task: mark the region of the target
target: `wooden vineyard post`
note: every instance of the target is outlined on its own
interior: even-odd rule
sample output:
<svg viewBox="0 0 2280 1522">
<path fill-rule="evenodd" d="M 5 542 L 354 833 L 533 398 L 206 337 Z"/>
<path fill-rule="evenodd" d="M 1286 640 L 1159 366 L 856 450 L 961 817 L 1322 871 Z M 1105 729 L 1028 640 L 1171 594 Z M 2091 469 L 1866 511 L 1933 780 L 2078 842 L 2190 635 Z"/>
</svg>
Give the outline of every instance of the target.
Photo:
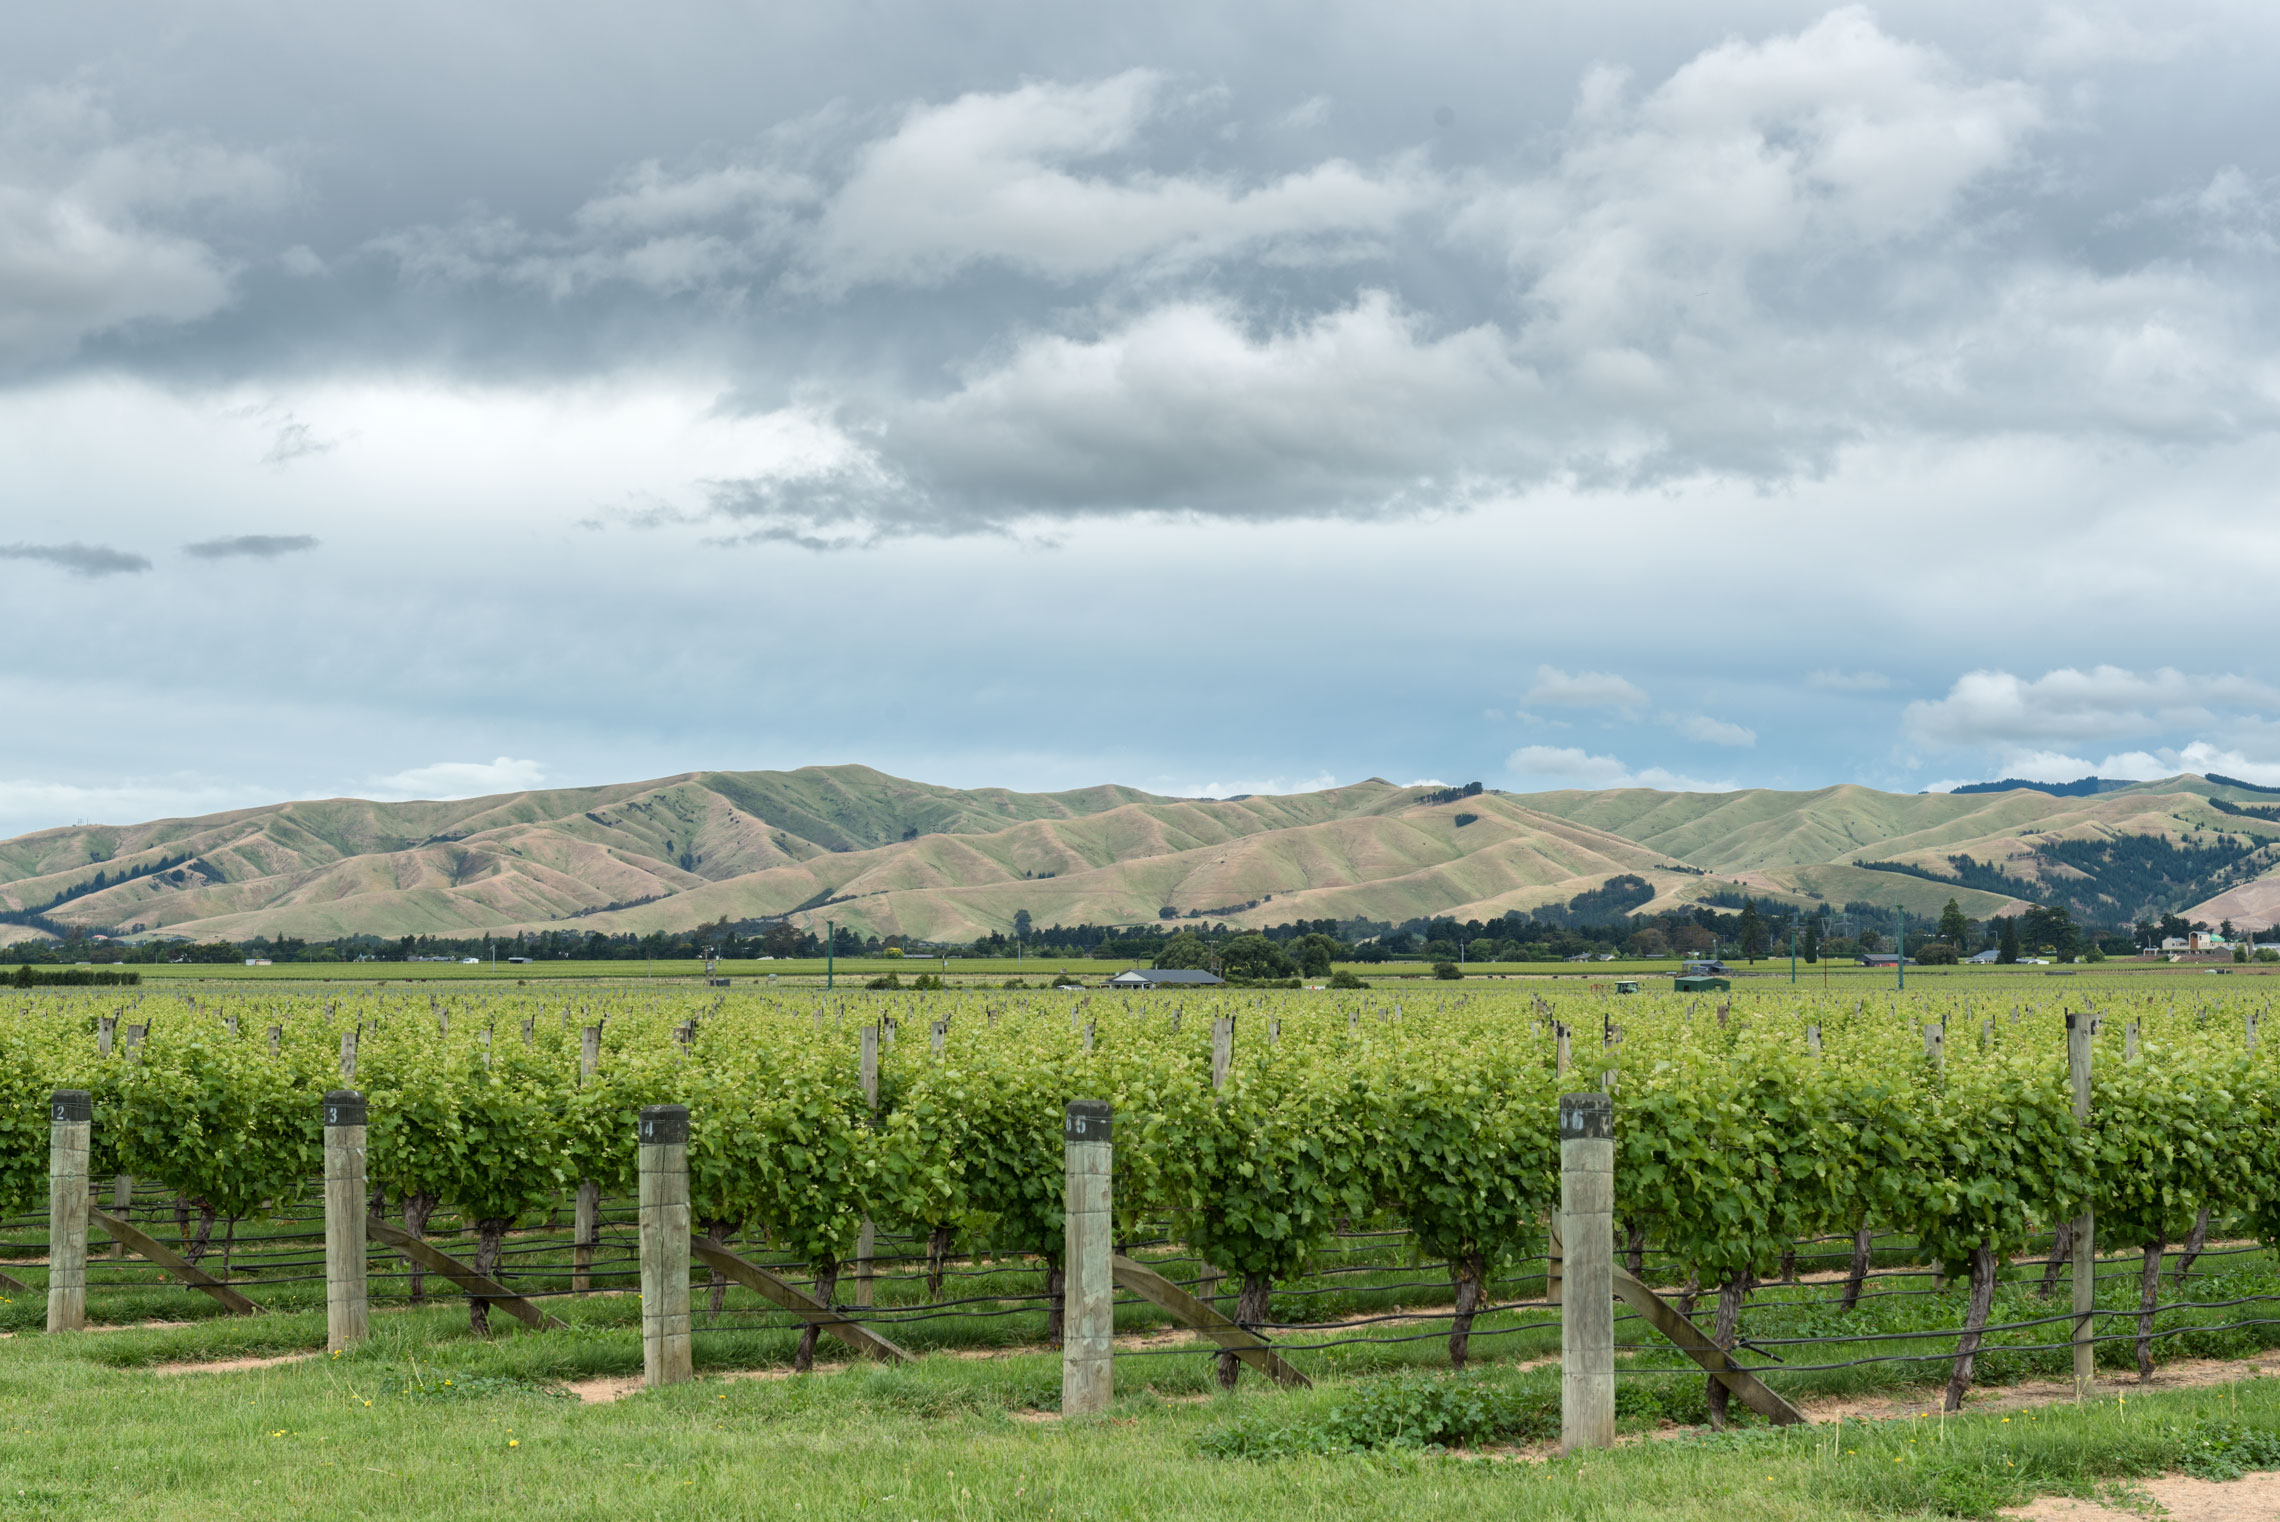
<svg viewBox="0 0 2280 1522">
<path fill-rule="evenodd" d="M 1944 1021 L 1937 1024 L 1927 1023 L 1923 1028 L 1922 1037 L 1926 1061 L 1936 1070 L 1944 1069 L 1944 1050 L 1945 1026 Z"/>
<path fill-rule="evenodd" d="M 1553 1025 L 1556 1045 L 1556 1074 L 1563 1077 L 1572 1063 L 1571 1038 L 1570 1027 L 1556 1020 Z"/>
<path fill-rule="evenodd" d="M 369 1330 L 367 1262 L 366 1100 L 360 1093 L 347 1090 L 329 1091 L 323 1100 L 325 1249 L 328 1351 L 341 1353 L 363 1342 Z"/>
<path fill-rule="evenodd" d="M 2095 1274 L 2094 1208 L 2086 1202 L 2074 1223 L 2072 1251 L 2073 1367 L 2076 1400 L 2087 1399 L 2093 1387 L 2095 1374 L 2094 1316 Z M 2069 1073 L 2073 1092 L 2073 1112 L 2077 1121 L 2086 1125 L 2090 1119 L 2092 1082 L 2092 1016 L 2070 1012 L 2066 1016 Z"/>
<path fill-rule="evenodd" d="M 1113 1395 L 1113 1307 L 1111 1177 L 1112 1173 L 1111 1107 L 1101 1100 L 1068 1101 L 1065 1112 L 1065 1264 L 1062 1413 L 1068 1417 L 1107 1410 Z"/>
<path fill-rule="evenodd" d="M 945 1056 L 948 1025 L 948 1020 L 938 1018 L 930 1023 L 930 1051 L 932 1056 L 939 1058 Z"/>
<path fill-rule="evenodd" d="M 1822 1055 L 1822 1038 L 1820 1028 L 1817 1024 L 1811 1024 L 1806 1027 L 1806 1044 L 1811 1055 L 1818 1060 Z"/>
<path fill-rule="evenodd" d="M 352 1083 L 356 1075 L 358 1055 L 359 1030 L 351 1029 L 342 1033 L 339 1065 L 340 1077 L 344 1083 Z"/>
<path fill-rule="evenodd" d="M 130 1218 L 135 1186 L 134 1176 L 123 1173 L 115 1178 L 113 1200 L 114 1208 L 122 1218 Z M 145 1023 L 126 1026 L 124 1034 L 123 1053 L 125 1061 L 130 1065 L 138 1064 L 140 1049 L 147 1036 L 149 1025 Z M 123 1257 L 126 1249 L 123 1244 L 115 1242 L 111 1250 L 113 1257 Z"/>
<path fill-rule="evenodd" d="M 654 1389 L 693 1378 L 690 1297 L 691 1232 L 687 1152 L 689 1117 L 684 1105 L 643 1106 L 638 1122 L 641 1315 L 645 1386 Z"/>
<path fill-rule="evenodd" d="M 857 1249 L 855 1304 L 868 1309 L 874 1302 L 874 1265 L 876 1234 L 874 1222 L 866 1214 L 860 1226 Z M 862 1027 L 859 1076 L 867 1106 L 875 1116 L 878 1107 L 880 1028 L 876 1025 Z"/>
<path fill-rule="evenodd" d="M 1232 1065 L 1234 1033 L 1234 1017 L 1214 1018 L 1211 1029 L 1212 1047 L 1211 1070 L 1212 1084 L 1215 1094 L 1224 1086 Z M 1197 1297 L 1207 1304 L 1214 1304 L 1222 1281 L 1222 1276 L 1216 1268 L 1207 1264 L 1200 1267 L 1196 1291 Z"/>
<path fill-rule="evenodd" d="M 51 1100 L 50 1217 L 47 1332 L 82 1330 L 84 1326 L 88 1231 L 89 1156 L 92 1110 L 90 1093 L 83 1090 L 58 1090 Z"/>
<path fill-rule="evenodd" d="M 1559 1117 L 1561 1148 L 1561 1452 L 1611 1447 L 1615 1438 L 1612 1101 L 1606 1094 L 1561 1095 Z"/>
<path fill-rule="evenodd" d="M 574 1292 L 585 1293 L 591 1290 L 591 1275 L 599 1228 L 599 1184 L 592 1181 L 581 1181 L 577 1187 L 574 1208 L 571 1288 Z M 597 1024 L 581 1028 L 580 1083 L 592 1079 L 598 1072 L 602 1028 Z"/>
</svg>

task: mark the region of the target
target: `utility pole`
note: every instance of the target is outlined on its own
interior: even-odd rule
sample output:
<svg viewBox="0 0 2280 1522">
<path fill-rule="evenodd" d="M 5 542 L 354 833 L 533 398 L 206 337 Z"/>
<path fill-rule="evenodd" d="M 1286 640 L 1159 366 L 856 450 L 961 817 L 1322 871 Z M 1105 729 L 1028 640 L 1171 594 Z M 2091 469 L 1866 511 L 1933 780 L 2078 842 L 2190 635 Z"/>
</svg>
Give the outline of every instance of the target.
<svg viewBox="0 0 2280 1522">
<path fill-rule="evenodd" d="M 1791 984 L 1796 985 L 1798 973 L 1798 960 L 1799 916 L 1793 909 L 1791 943 Z"/>
<path fill-rule="evenodd" d="M 834 922 L 827 919 L 826 951 L 827 955 L 827 992 L 835 988 L 835 929 Z"/>
</svg>

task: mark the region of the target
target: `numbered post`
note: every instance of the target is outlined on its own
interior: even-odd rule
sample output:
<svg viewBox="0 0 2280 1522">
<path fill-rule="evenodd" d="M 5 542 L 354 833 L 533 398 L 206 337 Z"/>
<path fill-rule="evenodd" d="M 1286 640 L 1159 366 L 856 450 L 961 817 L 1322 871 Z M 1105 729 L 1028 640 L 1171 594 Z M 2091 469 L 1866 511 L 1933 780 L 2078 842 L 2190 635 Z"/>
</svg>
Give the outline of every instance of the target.
<svg viewBox="0 0 2280 1522">
<path fill-rule="evenodd" d="M 351 1090 L 329 1091 L 323 1100 L 325 1248 L 329 1352 L 343 1352 L 364 1341 L 369 1329 L 366 1222 L 368 1209 L 366 1168 L 367 1112 L 365 1097 Z"/>
<path fill-rule="evenodd" d="M 1105 1101 L 1079 1100 L 1067 1103 L 1065 1114 L 1065 1252 L 1062 1414 L 1069 1416 L 1105 1411 L 1113 1397 L 1112 1146 L 1112 1110 Z"/>
<path fill-rule="evenodd" d="M 92 1111 L 90 1093 L 82 1090 L 56 1090 L 51 1100 L 50 1219 L 47 1331 L 54 1332 L 77 1330 L 84 1328 L 90 1180 L 88 1174 Z"/>
<path fill-rule="evenodd" d="M 2094 1309 L 2095 1283 L 2095 1212 L 2087 1202 L 2074 1223 L 2072 1249 L 2073 1370 L 2077 1401 L 2089 1397 L 2095 1378 Z M 2093 1019 L 2089 1014 L 2066 1014 L 2069 1071 L 2073 1094 L 2073 1112 L 2077 1121 L 2086 1124 L 2091 1116 Z"/>
<path fill-rule="evenodd" d="M 1611 1447 L 1616 1436 L 1613 1313 L 1613 1169 L 1612 1102 L 1605 1093 L 1562 1095 L 1560 1100 L 1562 1284 L 1561 1307 L 1562 1384 L 1561 1443 L 1562 1452 Z"/>
<path fill-rule="evenodd" d="M 655 1389 L 693 1378 L 690 1299 L 691 1224 L 687 1159 L 689 1116 L 685 1105 L 643 1106 L 638 1122 L 641 1313 L 645 1385 Z"/>
</svg>

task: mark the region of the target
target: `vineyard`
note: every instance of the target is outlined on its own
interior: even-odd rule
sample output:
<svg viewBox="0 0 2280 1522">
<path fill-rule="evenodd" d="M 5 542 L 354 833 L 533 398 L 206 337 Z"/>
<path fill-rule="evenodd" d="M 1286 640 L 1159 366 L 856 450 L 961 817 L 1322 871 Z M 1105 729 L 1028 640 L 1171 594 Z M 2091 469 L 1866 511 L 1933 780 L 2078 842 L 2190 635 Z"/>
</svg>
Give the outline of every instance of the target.
<svg viewBox="0 0 2280 1522">
<path fill-rule="evenodd" d="M 2257 1041 L 2258 996 L 2080 982 L 2061 999 L 2023 979 L 1902 995 L 1761 990 L 1707 997 L 1512 990 L 1288 995 L 666 993 L 622 989 L 294 993 L 52 989 L 13 993 L 0 1015 L 0 1270 L 21 1288 L 0 1305 L 0 1330 L 38 1330 L 47 1248 L 51 1094 L 86 1091 L 96 1203 L 236 1293 L 234 1305 L 96 1237 L 87 1273 L 87 1317 L 97 1325 L 291 1313 L 325 1306 L 320 1100 L 335 1089 L 366 1097 L 372 1210 L 509 1289 L 540 1325 L 633 1326 L 636 1121 L 645 1106 L 685 1105 L 691 1227 L 912 1353 L 1054 1345 L 1062 1333 L 1064 1106 L 1105 1100 L 1115 1118 L 1112 1190 L 1115 1249 L 1206 1298 L 1311 1374 L 1542 1360 L 1561 1345 L 1545 1255 L 1560 1188 L 1559 1095 L 1604 1088 L 1613 1098 L 1617 1256 L 1781 1389 L 1803 1394 L 1945 1380 L 1951 1391 L 2068 1369 L 2074 1319 L 2060 1293 L 2073 1217 L 2096 1212 L 2097 1360 L 2120 1370 L 2280 1345 L 2280 1282 L 2262 1245 L 2280 1235 L 2280 1060 Z M 694 1283 L 698 1367 L 812 1366 L 818 1326 L 701 1264 Z M 1116 1354 L 1165 1391 L 1236 1382 L 1241 1363 L 1135 1296 L 1115 1305 Z M 1624 1409 L 1723 1421 L 1726 1391 L 1632 1316 L 1618 1318 Z M 435 1271 L 374 1244 L 374 1311 L 460 1297 Z M 2089 1119 L 2076 1118 L 2066 1016 L 2092 1033 Z M 491 1333 L 499 1301 L 471 1297 L 470 1331 Z"/>
</svg>

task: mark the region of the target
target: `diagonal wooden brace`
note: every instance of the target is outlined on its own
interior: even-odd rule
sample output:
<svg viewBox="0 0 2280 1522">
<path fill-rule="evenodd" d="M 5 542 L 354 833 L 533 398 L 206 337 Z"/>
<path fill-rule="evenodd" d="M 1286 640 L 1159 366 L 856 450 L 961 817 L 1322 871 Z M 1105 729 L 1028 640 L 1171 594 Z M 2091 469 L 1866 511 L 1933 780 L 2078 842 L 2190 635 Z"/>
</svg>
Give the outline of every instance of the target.
<svg viewBox="0 0 2280 1522">
<path fill-rule="evenodd" d="M 1750 1371 L 1740 1366 L 1704 1332 L 1653 1289 L 1619 1267 L 1613 1271 L 1614 1294 L 1647 1321 L 1649 1325 L 1714 1376 L 1748 1407 L 1778 1425 L 1810 1425 L 1810 1420 Z M 1549 1234 L 1547 1251 L 1552 1304 L 1560 1303 L 1562 1245 L 1556 1223 Z"/>
<path fill-rule="evenodd" d="M 471 1297 L 487 1300 L 535 1329 L 566 1327 L 561 1320 L 547 1315 L 529 1301 L 408 1232 L 373 1215 L 366 1220 L 367 1239 L 401 1252 L 424 1268 L 446 1278 Z"/>
<path fill-rule="evenodd" d="M 861 1353 L 889 1360 L 916 1361 L 912 1355 L 881 1335 L 844 1316 L 790 1282 L 693 1232 L 690 1253 L 705 1265 L 762 1296 L 771 1303 L 800 1316 Z"/>
<path fill-rule="evenodd" d="M 1207 1335 L 1247 1364 L 1287 1386 L 1311 1388 L 1311 1379 L 1282 1358 L 1265 1337 L 1229 1318 L 1153 1270 L 1120 1254 L 1110 1260 L 1114 1284 L 1148 1299 L 1183 1325 Z"/>
<path fill-rule="evenodd" d="M 1660 1333 L 1719 1380 L 1748 1407 L 1778 1425 L 1809 1425 L 1809 1419 L 1752 1373 L 1738 1365 L 1710 1337 L 1651 1288 L 1618 1267 L 1613 1274 L 1615 1294 Z"/>
<path fill-rule="evenodd" d="M 223 1281 L 207 1274 L 146 1234 L 124 1221 L 89 1205 L 88 1218 L 115 1240 L 189 1286 L 207 1294 L 235 1314 L 258 1314 L 261 1308 Z"/>
</svg>

